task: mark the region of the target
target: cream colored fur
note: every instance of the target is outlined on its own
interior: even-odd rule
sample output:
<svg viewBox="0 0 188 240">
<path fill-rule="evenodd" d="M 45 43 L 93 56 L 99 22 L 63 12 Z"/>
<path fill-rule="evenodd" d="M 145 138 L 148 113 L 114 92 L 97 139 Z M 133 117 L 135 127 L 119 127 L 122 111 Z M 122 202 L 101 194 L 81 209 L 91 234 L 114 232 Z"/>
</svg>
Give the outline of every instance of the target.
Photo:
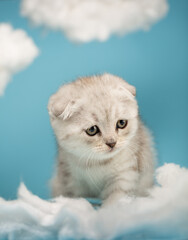
<svg viewBox="0 0 188 240">
<path fill-rule="evenodd" d="M 62 86 L 50 99 L 48 107 L 51 123 L 57 139 L 58 147 L 58 158 L 56 171 L 51 183 L 53 196 L 63 195 L 73 197 L 97 197 L 105 200 L 105 204 L 111 203 L 126 195 L 144 195 L 153 183 L 154 157 L 151 137 L 148 130 L 143 124 L 138 114 L 138 108 L 135 96 L 136 92 L 135 88 L 122 79 L 118 77 L 108 74 L 103 75 L 81 78 L 69 84 Z M 86 130 L 95 125 L 99 126 L 100 132 L 94 136 L 90 136 L 86 134 Z M 128 120 L 128 125 L 123 129 L 116 129 L 116 125 L 117 121 L 123 119 Z M 109 141 L 113 141 L 117 143 L 113 149 L 105 144 Z"/>
</svg>

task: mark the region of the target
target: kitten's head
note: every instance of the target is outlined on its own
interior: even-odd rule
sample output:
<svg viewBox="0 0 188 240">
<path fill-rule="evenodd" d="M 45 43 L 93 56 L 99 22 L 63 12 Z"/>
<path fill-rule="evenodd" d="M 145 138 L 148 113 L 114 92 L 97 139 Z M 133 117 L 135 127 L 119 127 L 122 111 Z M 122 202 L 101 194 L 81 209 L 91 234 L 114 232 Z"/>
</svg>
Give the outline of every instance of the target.
<svg viewBox="0 0 188 240">
<path fill-rule="evenodd" d="M 56 135 L 59 146 L 70 152 L 78 157 L 78 161 L 82 162 L 95 161 L 102 161 L 112 157 L 128 145 L 132 137 L 134 136 L 138 126 L 138 110 L 137 103 L 135 99 L 135 88 L 120 78 L 109 74 L 104 74 L 104 75 L 81 78 L 60 88 L 50 99 L 48 107 L 51 123 Z"/>
</svg>

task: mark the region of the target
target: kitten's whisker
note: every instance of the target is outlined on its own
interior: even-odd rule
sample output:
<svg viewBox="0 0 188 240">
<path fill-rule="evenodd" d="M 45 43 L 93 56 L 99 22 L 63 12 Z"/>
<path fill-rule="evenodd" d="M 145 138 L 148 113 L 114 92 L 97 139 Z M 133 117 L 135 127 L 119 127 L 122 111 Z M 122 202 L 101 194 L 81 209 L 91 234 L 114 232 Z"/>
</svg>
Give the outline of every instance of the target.
<svg viewBox="0 0 188 240">
<path fill-rule="evenodd" d="M 91 166 L 89 165 L 89 161 L 93 160 L 95 158 L 93 158 L 95 154 L 94 154 L 92 151 L 86 161 L 86 168 L 87 174 L 89 178 L 92 183 L 96 188 L 96 189 L 100 190 L 100 187 L 97 185 L 89 171 L 91 170 Z"/>
<path fill-rule="evenodd" d="M 90 149 L 88 149 L 84 152 L 82 152 L 84 153 L 80 156 L 78 160 L 77 160 L 79 164 L 84 164 L 80 161 L 83 160 L 84 157 L 89 153 Z"/>
<path fill-rule="evenodd" d="M 91 151 L 86 161 L 86 168 L 89 168 L 91 166 L 89 165 L 93 165 L 88 163 L 91 161 L 91 163 L 92 163 L 91 159 L 92 161 L 93 152 Z"/>
<path fill-rule="evenodd" d="M 133 152 L 133 151 L 130 146 L 127 146 L 127 148 L 131 152 L 136 164 L 136 168 L 139 169 L 138 160 L 135 154 L 135 151 Z M 135 150 L 135 149 L 134 150 Z"/>
</svg>

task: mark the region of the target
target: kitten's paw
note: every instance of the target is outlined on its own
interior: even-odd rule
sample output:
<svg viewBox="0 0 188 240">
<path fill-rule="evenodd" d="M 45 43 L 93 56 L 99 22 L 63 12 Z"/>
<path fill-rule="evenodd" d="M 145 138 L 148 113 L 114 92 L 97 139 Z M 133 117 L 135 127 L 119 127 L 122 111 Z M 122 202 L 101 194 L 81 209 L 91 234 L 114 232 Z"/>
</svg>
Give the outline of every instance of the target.
<svg viewBox="0 0 188 240">
<path fill-rule="evenodd" d="M 107 207 L 111 206 L 116 205 L 128 204 L 132 202 L 134 198 L 134 196 L 130 196 L 126 194 L 123 192 L 116 192 L 118 193 L 114 193 L 111 195 L 106 199 L 104 201 L 102 205 L 102 207 Z"/>
<path fill-rule="evenodd" d="M 118 200 L 118 203 L 121 204 L 130 204 L 132 202 L 134 202 L 132 201 L 136 198 L 133 196 L 129 196 L 127 195 Z"/>
</svg>

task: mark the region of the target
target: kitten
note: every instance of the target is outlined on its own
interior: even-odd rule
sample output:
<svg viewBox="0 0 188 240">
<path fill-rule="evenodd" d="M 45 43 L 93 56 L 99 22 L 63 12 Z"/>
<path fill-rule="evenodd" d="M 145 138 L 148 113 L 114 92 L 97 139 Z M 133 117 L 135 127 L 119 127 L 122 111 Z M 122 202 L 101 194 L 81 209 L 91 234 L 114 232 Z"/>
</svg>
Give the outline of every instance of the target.
<svg viewBox="0 0 188 240">
<path fill-rule="evenodd" d="M 58 147 L 58 159 L 56 172 L 52 182 L 52 193 L 54 197 L 60 195 L 72 197 L 94 197 L 101 198 L 105 204 L 112 203 L 124 196 L 132 194 L 137 195 L 144 195 L 153 184 L 154 156 L 151 137 L 148 130 L 139 118 L 137 102 L 135 98 L 136 91 L 135 88 L 119 77 L 108 74 L 102 74 L 104 75 L 80 78 L 74 82 L 63 86 L 50 98 L 48 107 L 51 123 L 57 139 Z"/>
</svg>

